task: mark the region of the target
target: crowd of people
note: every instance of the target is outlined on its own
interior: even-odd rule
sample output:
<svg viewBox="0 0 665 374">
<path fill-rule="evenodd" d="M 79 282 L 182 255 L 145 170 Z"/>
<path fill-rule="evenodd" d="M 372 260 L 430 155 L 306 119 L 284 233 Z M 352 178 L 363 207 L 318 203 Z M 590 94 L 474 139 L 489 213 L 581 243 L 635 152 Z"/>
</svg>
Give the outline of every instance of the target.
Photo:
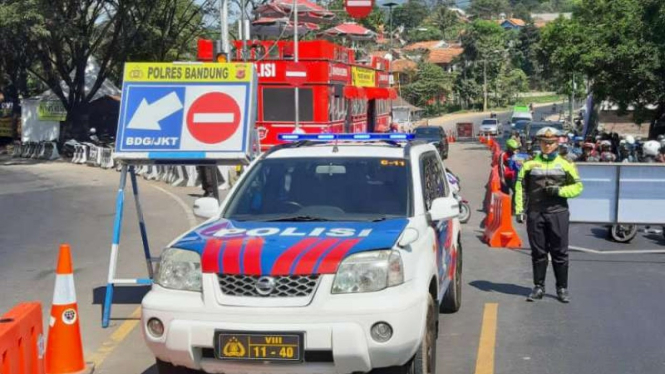
<svg viewBox="0 0 665 374">
<path fill-rule="evenodd" d="M 644 141 L 640 138 L 629 135 L 620 135 L 616 133 L 607 133 L 603 132 L 593 136 L 586 137 L 578 136 L 573 133 L 565 134 L 559 134 L 559 143 L 558 152 L 560 156 L 571 162 L 611 162 L 632 163 L 636 162 L 647 163 L 665 163 L 665 136 L 661 135 L 656 139 Z M 502 184 L 502 190 L 506 193 L 513 192 L 516 178 L 523 162 L 533 159 L 540 151 L 533 148 L 531 140 L 525 140 L 524 136 L 517 132 L 513 132 L 505 144 L 505 149 L 502 153 L 499 171 Z"/>
</svg>

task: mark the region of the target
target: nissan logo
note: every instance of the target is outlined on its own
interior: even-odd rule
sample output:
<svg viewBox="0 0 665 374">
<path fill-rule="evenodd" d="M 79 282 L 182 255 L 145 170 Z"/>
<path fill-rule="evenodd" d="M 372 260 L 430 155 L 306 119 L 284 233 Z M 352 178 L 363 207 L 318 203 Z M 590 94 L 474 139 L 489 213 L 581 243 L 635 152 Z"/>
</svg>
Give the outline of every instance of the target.
<svg viewBox="0 0 665 374">
<path fill-rule="evenodd" d="M 275 288 L 276 284 L 275 278 L 268 276 L 261 276 L 257 281 L 255 285 L 255 290 L 256 288 L 257 293 L 263 296 L 266 296 L 271 294 Z"/>
</svg>

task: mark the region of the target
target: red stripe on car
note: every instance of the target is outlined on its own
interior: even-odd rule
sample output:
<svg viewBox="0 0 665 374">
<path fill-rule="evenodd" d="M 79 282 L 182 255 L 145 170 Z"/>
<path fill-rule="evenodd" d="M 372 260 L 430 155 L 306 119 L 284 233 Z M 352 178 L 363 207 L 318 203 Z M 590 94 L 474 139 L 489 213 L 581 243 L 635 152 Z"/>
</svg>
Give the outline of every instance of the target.
<svg viewBox="0 0 665 374">
<path fill-rule="evenodd" d="M 316 273 L 323 274 L 334 274 L 337 270 L 340 263 L 346 255 L 361 239 L 347 239 L 342 242 L 335 248 L 327 254 L 326 254 L 318 268 Z"/>
<path fill-rule="evenodd" d="M 296 266 L 293 272 L 294 275 L 307 275 L 312 274 L 317 261 L 322 254 L 330 248 L 339 242 L 341 240 L 334 238 L 328 238 L 323 240 L 318 243 L 305 254 L 301 257 Z"/>
<path fill-rule="evenodd" d="M 264 243 L 263 238 L 259 237 L 250 237 L 248 241 L 245 246 L 245 250 L 243 254 L 243 273 L 247 275 L 261 275 L 261 254 Z"/>
<path fill-rule="evenodd" d="M 244 238 L 234 238 L 226 241 L 226 245 L 225 249 L 222 254 L 222 270 L 224 274 L 228 274 L 235 275 L 240 274 L 240 255 L 244 242 Z"/>
<path fill-rule="evenodd" d="M 290 270 L 293 263 L 298 256 L 300 254 L 312 245 L 319 239 L 316 238 L 305 238 L 296 243 L 279 256 L 275 262 L 272 269 L 271 274 L 274 275 L 289 275 Z"/>
<path fill-rule="evenodd" d="M 201 265 L 203 273 L 219 273 L 219 252 L 221 248 L 222 244 L 221 240 L 214 238 L 207 241 L 201 256 Z"/>
</svg>

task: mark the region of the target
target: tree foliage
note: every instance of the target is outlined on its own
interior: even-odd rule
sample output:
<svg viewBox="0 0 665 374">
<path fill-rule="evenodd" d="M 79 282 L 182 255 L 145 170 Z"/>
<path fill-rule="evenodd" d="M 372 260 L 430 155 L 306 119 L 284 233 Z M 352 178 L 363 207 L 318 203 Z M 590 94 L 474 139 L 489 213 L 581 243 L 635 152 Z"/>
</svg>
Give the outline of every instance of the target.
<svg viewBox="0 0 665 374">
<path fill-rule="evenodd" d="M 446 72 L 440 67 L 434 64 L 426 63 L 420 63 L 417 72 L 414 82 L 408 85 L 402 87 L 405 98 L 410 102 L 415 103 L 419 106 L 426 106 L 430 100 L 450 95 L 453 89 L 454 75 Z"/>
<path fill-rule="evenodd" d="M 609 100 L 619 105 L 620 111 L 624 111 L 630 104 L 635 106 L 638 120 L 643 119 L 648 113 L 644 108 L 650 104 L 659 104 L 658 116 L 665 112 L 665 44 L 662 30 L 665 23 L 665 3 L 659 0 L 586 0 L 576 9 L 572 20 L 559 20 L 547 26 L 543 32 L 541 46 L 542 50 L 541 59 L 551 73 L 553 78 L 568 79 L 574 74 L 581 75 L 587 78 L 596 100 Z"/>
</svg>

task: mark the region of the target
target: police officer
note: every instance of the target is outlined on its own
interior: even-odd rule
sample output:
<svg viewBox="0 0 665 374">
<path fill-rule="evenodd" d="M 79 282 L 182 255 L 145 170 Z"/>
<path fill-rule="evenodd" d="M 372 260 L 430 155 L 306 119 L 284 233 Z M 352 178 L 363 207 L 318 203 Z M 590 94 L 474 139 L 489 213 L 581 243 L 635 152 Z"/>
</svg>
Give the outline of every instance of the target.
<svg viewBox="0 0 665 374">
<path fill-rule="evenodd" d="M 567 199 L 577 197 L 584 189 L 574 164 L 566 160 L 558 154 L 558 130 L 546 126 L 535 134 L 543 151 L 532 160 L 525 162 L 519 173 L 516 183 L 516 212 L 518 223 L 526 223 L 532 258 L 534 287 L 526 301 L 542 300 L 545 290 L 545 280 L 548 264 L 548 252 L 552 258 L 553 267 L 556 280 L 557 296 L 562 303 L 569 303 L 568 284 L 568 243 L 569 213 Z"/>
</svg>

